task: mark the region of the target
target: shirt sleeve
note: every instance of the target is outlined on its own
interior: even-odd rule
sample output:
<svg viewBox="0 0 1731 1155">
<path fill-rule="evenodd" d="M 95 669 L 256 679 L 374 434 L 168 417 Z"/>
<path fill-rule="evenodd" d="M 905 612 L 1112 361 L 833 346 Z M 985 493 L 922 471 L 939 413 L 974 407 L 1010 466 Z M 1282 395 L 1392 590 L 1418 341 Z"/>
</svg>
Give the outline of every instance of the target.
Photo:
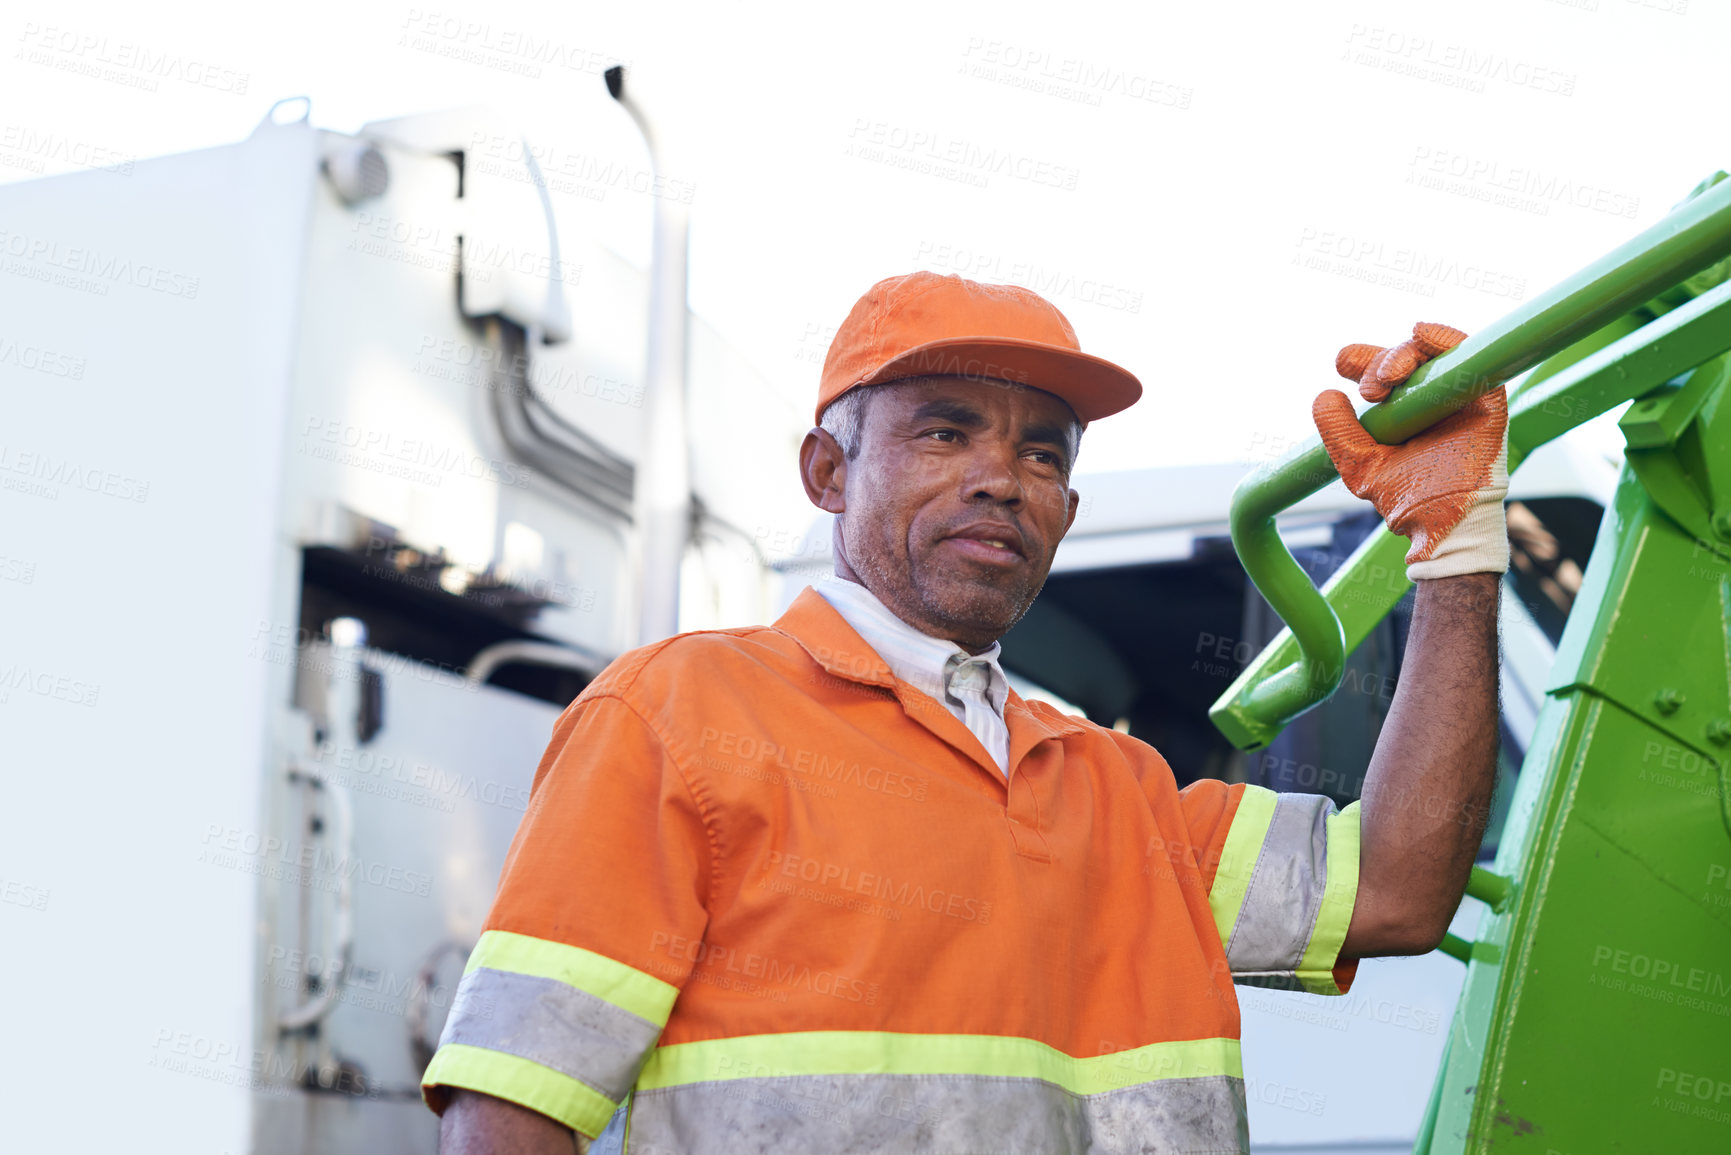
<svg viewBox="0 0 1731 1155">
<path fill-rule="evenodd" d="M 1208 889 L 1210 905 L 1234 982 L 1332 995 L 1347 993 L 1358 962 L 1339 957 L 1357 897 L 1360 840 L 1359 805 L 1355 802 L 1338 812 L 1332 800 L 1322 795 L 1275 792 L 1259 786 L 1203 780 L 1180 791 L 1184 812 Z"/>
<path fill-rule="evenodd" d="M 685 780 L 653 730 L 625 701 L 611 695 L 579 699 L 561 718 L 536 775 L 529 805 L 506 860 L 497 896 L 455 995 L 438 1049 L 423 1078 L 423 1096 L 433 1111 L 443 1113 L 453 1087 L 473 1090 L 523 1105 L 593 1139 L 631 1088 L 666 1022 L 704 934 L 712 857 L 702 813 Z"/>
</svg>

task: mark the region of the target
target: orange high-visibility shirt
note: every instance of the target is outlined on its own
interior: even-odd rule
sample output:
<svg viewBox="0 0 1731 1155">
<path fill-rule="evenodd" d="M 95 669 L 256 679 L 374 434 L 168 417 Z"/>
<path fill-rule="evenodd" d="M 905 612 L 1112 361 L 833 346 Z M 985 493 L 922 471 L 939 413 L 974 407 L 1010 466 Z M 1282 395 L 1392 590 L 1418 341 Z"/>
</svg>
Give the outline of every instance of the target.
<svg viewBox="0 0 1731 1155">
<path fill-rule="evenodd" d="M 561 716 L 423 1089 L 435 1111 L 455 1086 L 515 1101 L 593 1137 L 630 1092 L 628 1152 L 1053 1151 L 1248 1151 L 1234 979 L 1342 994 L 1354 967 L 1338 959 L 1357 889 L 1358 817 L 1323 798 L 1203 780 L 1180 792 L 1164 759 L 1144 742 L 1011 695 L 1008 780 L 965 726 L 940 704 L 901 681 L 818 594 L 806 589 L 775 626 L 683 635 L 621 656 Z"/>
</svg>

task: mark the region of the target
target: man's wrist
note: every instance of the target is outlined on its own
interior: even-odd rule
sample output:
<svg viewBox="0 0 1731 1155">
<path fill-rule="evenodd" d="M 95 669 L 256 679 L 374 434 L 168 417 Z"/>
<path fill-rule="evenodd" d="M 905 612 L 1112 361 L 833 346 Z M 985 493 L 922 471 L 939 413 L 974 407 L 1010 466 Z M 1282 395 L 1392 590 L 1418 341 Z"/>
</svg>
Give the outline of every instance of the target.
<svg viewBox="0 0 1731 1155">
<path fill-rule="evenodd" d="M 1444 578 L 1478 573 L 1501 574 L 1507 571 L 1509 564 L 1509 549 L 1506 518 L 1500 494 L 1475 504 L 1427 558 L 1407 565 L 1407 576 L 1414 581 Z"/>
<path fill-rule="evenodd" d="M 1418 598 L 1426 605 L 1463 614 L 1486 614 L 1496 617 L 1500 603 L 1502 577 L 1501 573 L 1481 571 L 1443 577 L 1418 580 L 1415 584 Z"/>
</svg>

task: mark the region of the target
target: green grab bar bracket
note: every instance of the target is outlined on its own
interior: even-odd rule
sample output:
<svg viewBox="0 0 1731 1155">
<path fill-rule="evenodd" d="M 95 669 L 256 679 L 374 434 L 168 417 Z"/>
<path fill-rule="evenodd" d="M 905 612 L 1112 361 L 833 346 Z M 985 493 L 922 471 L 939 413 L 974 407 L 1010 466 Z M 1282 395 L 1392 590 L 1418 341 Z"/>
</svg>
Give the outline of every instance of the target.
<svg viewBox="0 0 1731 1155">
<path fill-rule="evenodd" d="M 1465 894 L 1487 904 L 1496 913 L 1504 913 L 1513 897 L 1515 887 L 1512 879 L 1476 865 L 1472 867 Z"/>
<path fill-rule="evenodd" d="M 1451 933 L 1446 933 L 1436 949 L 1440 952 L 1456 959 L 1464 964 L 1471 962 L 1473 943 Z"/>
<path fill-rule="evenodd" d="M 1464 894 L 1487 904 L 1494 913 L 1502 914 L 1506 911 L 1514 895 L 1515 887 L 1512 879 L 1476 865 L 1471 870 Z M 1446 933 L 1436 949 L 1440 952 L 1454 958 L 1463 963 L 1469 963 L 1476 952 L 1491 962 L 1500 956 L 1500 949 L 1493 944 L 1470 941 L 1451 933 Z"/>
</svg>

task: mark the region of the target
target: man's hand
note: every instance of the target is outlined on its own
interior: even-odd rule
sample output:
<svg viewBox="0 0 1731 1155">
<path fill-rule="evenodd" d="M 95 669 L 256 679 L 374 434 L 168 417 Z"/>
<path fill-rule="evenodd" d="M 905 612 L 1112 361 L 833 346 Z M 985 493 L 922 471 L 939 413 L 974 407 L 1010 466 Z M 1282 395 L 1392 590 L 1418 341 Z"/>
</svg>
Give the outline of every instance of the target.
<svg viewBox="0 0 1731 1155">
<path fill-rule="evenodd" d="M 1313 417 L 1324 444 L 1349 491 L 1372 502 L 1392 532 L 1409 538 L 1408 576 L 1415 580 L 1481 572 L 1505 573 L 1508 566 L 1507 530 L 1502 503 L 1507 492 L 1506 443 L 1508 418 L 1506 394 L 1501 386 L 1473 400 L 1457 413 L 1399 445 L 1381 446 L 1362 428 L 1345 393 L 1324 390 L 1313 403 Z M 1419 323 L 1412 339 L 1390 349 L 1354 344 L 1342 349 L 1335 363 L 1338 373 L 1360 381 L 1361 395 L 1379 401 L 1426 360 L 1458 345 L 1466 335 L 1447 326 Z"/>
<path fill-rule="evenodd" d="M 1368 401 L 1379 402 L 1385 399 L 1395 387 L 1404 382 L 1419 365 L 1452 349 L 1466 339 L 1466 333 L 1448 326 L 1421 321 L 1414 326 L 1413 337 L 1392 348 L 1361 344 L 1347 345 L 1336 356 L 1336 370 L 1342 376 L 1359 383 L 1361 395 Z"/>
</svg>

